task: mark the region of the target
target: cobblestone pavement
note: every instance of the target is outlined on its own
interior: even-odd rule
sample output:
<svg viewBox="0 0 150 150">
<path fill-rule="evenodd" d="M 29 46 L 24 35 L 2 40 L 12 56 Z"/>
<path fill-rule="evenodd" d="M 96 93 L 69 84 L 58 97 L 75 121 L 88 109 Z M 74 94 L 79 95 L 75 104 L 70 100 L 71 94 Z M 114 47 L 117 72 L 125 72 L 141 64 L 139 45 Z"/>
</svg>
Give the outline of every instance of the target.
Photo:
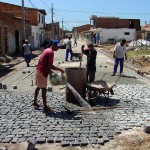
<svg viewBox="0 0 150 150">
<path fill-rule="evenodd" d="M 117 83 L 117 85 L 113 88 L 115 94 L 109 97 L 109 99 L 101 96 L 97 99 L 92 101 L 91 105 L 97 107 L 116 106 L 117 108 L 98 110 L 100 111 L 85 111 L 71 114 L 66 111 L 62 105 L 66 105 L 74 110 L 79 109 L 79 106 L 68 104 L 65 100 L 65 93 L 60 91 L 55 92 L 47 93 L 48 100 L 48 105 L 54 109 L 54 112 L 46 114 L 43 112 L 42 105 L 42 100 L 39 95 L 39 104 L 41 105 L 39 109 L 35 109 L 31 106 L 33 99 L 34 90 L 34 86 L 31 86 L 31 80 L 35 78 L 33 74 L 29 77 L 23 81 L 20 79 L 18 84 L 19 88 L 15 90 L 10 89 L 4 90 L 0 90 L 0 120 L 1 118 L 0 127 L 0 143 L 14 143 L 27 141 L 34 136 L 37 137 L 37 143 L 61 143 L 62 146 L 85 146 L 89 144 L 97 144 L 104 145 L 104 143 L 108 142 L 113 139 L 114 135 L 120 134 L 123 130 L 127 130 L 133 127 L 140 127 L 146 122 L 150 122 L 150 95 L 149 80 L 136 74 L 134 71 L 129 68 L 125 68 L 124 75 Z M 104 80 L 108 82 L 113 83 L 119 76 L 111 77 L 113 62 L 111 59 L 104 55 L 99 51 L 97 63 L 97 68 L 96 79 L 101 79 L 105 72 Z M 69 62 L 58 65 L 62 67 L 73 65 L 79 65 L 79 62 Z M 17 76 L 22 75 L 21 73 L 26 68 L 22 68 Z M 56 60 L 56 64 L 61 60 L 62 63 L 63 59 Z M 57 54 L 60 55 L 65 51 L 61 50 L 63 51 Z M 6 78 L 2 81 L 6 83 Z M 11 76 L 8 79 L 12 81 Z M 35 69 L 31 67 L 31 71 Z M 83 67 L 86 64 L 83 62 Z M 21 77 L 22 79 L 25 75 Z"/>
</svg>

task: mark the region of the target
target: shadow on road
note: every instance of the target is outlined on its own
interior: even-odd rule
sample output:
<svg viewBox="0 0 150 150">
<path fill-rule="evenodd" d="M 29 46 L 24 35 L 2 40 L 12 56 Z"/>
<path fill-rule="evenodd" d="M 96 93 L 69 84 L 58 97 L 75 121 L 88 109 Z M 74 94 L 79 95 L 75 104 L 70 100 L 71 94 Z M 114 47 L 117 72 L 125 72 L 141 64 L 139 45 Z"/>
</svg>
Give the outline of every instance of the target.
<svg viewBox="0 0 150 150">
<path fill-rule="evenodd" d="M 16 65 L 22 62 L 24 62 L 24 60 L 23 56 L 18 55 L 18 57 L 16 56 L 13 57 L 13 60 L 8 63 L 2 64 L 0 64 L 0 78 L 8 74 L 12 71 L 16 69 L 14 68 L 15 69 L 11 69 Z M 32 54 L 32 59 L 36 58 L 39 54 Z M 36 67 L 32 65 L 31 65 L 30 67 Z"/>
<path fill-rule="evenodd" d="M 10 73 L 12 71 L 16 69 L 14 69 L 10 68 L 14 66 L 13 65 L 9 66 L 5 67 L 7 66 L 0 65 L 0 78 Z"/>
<path fill-rule="evenodd" d="M 57 118 L 65 120 L 72 120 L 72 119 L 76 120 L 80 120 L 83 118 L 76 115 L 78 115 L 78 112 L 73 111 L 72 113 L 71 113 L 67 111 L 57 111 L 47 112 L 49 113 L 44 112 L 42 108 L 37 108 L 35 109 L 40 111 L 48 117 L 53 118 Z"/>
<path fill-rule="evenodd" d="M 137 79 L 137 77 L 133 76 L 123 75 L 120 77 L 130 78 Z"/>
<path fill-rule="evenodd" d="M 101 106 L 105 107 L 109 107 L 116 106 L 119 102 L 120 104 L 120 100 L 118 99 L 113 99 L 105 97 L 99 96 L 98 98 L 94 99 L 91 101 L 90 102 L 91 106 L 93 107 L 97 106 L 95 107 L 101 107 Z"/>
</svg>

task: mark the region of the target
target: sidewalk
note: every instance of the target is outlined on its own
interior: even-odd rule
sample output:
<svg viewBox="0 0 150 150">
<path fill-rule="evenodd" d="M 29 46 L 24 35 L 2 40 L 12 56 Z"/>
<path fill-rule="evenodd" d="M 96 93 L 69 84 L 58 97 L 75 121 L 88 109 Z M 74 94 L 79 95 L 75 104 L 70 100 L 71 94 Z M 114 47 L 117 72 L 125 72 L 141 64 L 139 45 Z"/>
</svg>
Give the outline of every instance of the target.
<svg viewBox="0 0 150 150">
<path fill-rule="evenodd" d="M 12 60 L 10 62 L 6 63 L 1 63 L 0 66 L 0 71 L 5 71 L 18 64 L 24 61 L 24 56 L 12 56 Z M 33 55 L 32 54 L 33 58 L 33 59 L 40 55 L 42 53 L 43 49 L 40 50 L 32 51 Z"/>
</svg>

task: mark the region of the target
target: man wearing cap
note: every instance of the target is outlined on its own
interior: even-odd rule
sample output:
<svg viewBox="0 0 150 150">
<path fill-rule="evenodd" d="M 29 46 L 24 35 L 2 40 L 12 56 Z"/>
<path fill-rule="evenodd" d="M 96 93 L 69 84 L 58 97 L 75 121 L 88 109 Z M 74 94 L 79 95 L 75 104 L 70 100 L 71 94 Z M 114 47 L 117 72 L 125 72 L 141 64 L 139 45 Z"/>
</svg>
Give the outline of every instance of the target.
<svg viewBox="0 0 150 150">
<path fill-rule="evenodd" d="M 60 73 L 64 73 L 65 72 L 61 69 L 53 65 L 54 53 L 55 50 L 56 52 L 59 48 L 60 44 L 58 40 L 54 40 L 51 47 L 44 50 L 40 57 L 40 59 L 37 66 L 36 71 L 36 86 L 37 86 L 35 90 L 34 99 L 34 101 L 33 106 L 37 107 L 39 106 L 37 102 L 37 100 L 38 94 L 40 89 L 42 89 L 42 97 L 43 101 L 44 109 L 45 112 L 49 112 L 52 111 L 47 105 L 46 96 L 46 92 L 47 80 L 48 74 L 49 74 L 53 71 L 51 70 L 56 70 L 62 72 Z"/>
<path fill-rule="evenodd" d="M 95 48 L 94 50 L 94 47 L 92 43 L 88 43 L 90 44 L 87 44 L 87 49 L 84 49 L 84 45 L 83 44 L 81 48 L 83 55 L 84 53 L 87 57 L 87 65 L 86 63 L 87 71 L 87 82 L 89 83 L 94 82 L 95 78 L 96 66 L 96 62 L 97 52 Z"/>
<path fill-rule="evenodd" d="M 30 61 L 31 63 L 32 56 L 31 45 L 29 44 L 27 38 L 25 41 L 25 44 L 23 44 L 23 48 L 25 60 L 27 65 L 28 68 L 29 66 Z"/>
<path fill-rule="evenodd" d="M 114 52 L 113 56 L 115 60 L 114 63 L 114 68 L 112 76 L 116 76 L 115 75 L 117 71 L 118 65 L 120 62 L 120 76 L 122 76 L 123 69 L 124 63 L 124 56 L 127 61 L 126 49 L 126 45 L 125 47 L 126 40 L 124 39 L 122 39 L 121 42 L 119 42 L 115 45 Z"/>
</svg>

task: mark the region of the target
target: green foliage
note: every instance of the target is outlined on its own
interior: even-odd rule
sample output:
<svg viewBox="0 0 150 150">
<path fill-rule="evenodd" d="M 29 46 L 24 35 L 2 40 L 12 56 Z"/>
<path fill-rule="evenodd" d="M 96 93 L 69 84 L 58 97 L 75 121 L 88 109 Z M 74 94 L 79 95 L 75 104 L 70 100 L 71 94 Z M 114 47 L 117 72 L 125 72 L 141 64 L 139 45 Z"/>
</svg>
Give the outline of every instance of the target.
<svg viewBox="0 0 150 150">
<path fill-rule="evenodd" d="M 150 47 L 149 49 L 145 50 L 147 49 L 143 49 L 135 51 L 127 51 L 127 55 L 130 57 L 134 57 L 141 56 L 150 55 Z"/>
</svg>

